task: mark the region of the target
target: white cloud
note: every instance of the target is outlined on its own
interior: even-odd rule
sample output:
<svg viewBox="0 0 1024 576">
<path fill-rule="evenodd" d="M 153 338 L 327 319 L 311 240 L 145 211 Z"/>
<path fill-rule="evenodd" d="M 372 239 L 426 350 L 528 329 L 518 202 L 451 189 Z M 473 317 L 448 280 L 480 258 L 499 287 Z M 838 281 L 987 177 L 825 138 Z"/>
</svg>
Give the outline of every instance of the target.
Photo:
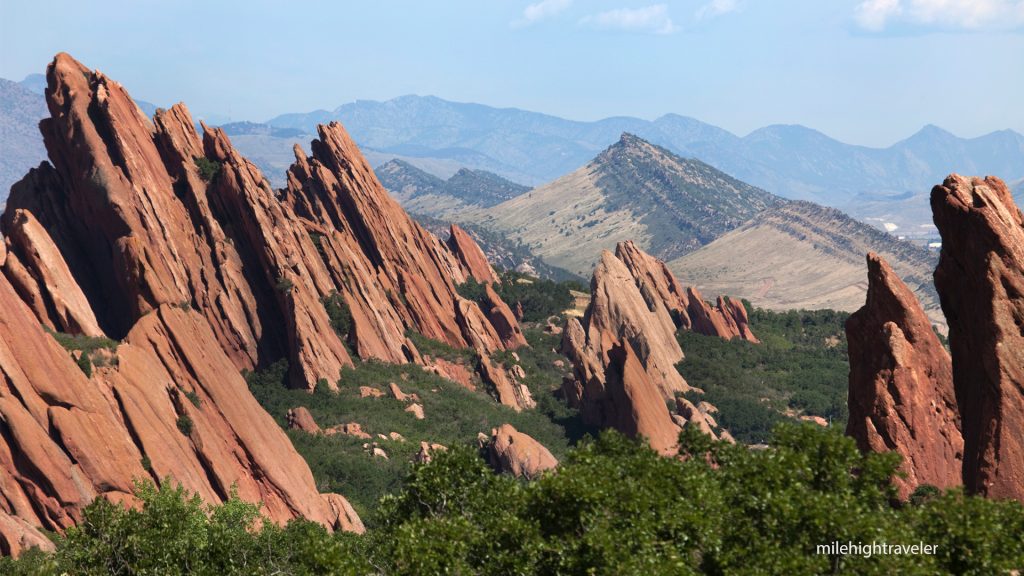
<svg viewBox="0 0 1024 576">
<path fill-rule="evenodd" d="M 640 8 L 625 8 L 615 9 L 588 16 L 581 20 L 582 24 L 593 26 L 597 28 L 659 34 L 670 34 L 676 32 L 678 28 L 671 19 L 666 4 L 658 4 Z"/>
<path fill-rule="evenodd" d="M 871 31 L 878 31 L 882 30 L 890 19 L 899 15 L 903 11 L 899 0 L 866 0 L 857 6 L 855 13 L 855 17 L 860 26 Z"/>
<path fill-rule="evenodd" d="M 701 20 L 712 18 L 737 11 L 739 7 L 737 0 L 712 0 L 699 8 L 695 13 L 696 19 Z"/>
<path fill-rule="evenodd" d="M 890 23 L 896 23 L 920 27 L 968 30 L 1009 29 L 1024 26 L 1024 0 L 864 0 L 855 8 L 855 18 L 860 26 L 869 31 L 883 31 Z"/>
<path fill-rule="evenodd" d="M 571 6 L 573 0 L 543 0 L 529 5 L 524 10 L 521 19 L 514 21 L 512 24 L 517 27 L 526 26 L 545 19 L 553 17 L 563 12 Z"/>
</svg>

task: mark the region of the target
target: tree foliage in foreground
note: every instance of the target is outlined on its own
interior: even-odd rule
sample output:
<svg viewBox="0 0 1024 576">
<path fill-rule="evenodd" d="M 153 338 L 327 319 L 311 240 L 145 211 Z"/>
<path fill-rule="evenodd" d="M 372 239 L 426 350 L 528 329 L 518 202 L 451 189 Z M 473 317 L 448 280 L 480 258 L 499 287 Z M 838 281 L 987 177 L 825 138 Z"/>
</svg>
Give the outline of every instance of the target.
<svg viewBox="0 0 1024 576">
<path fill-rule="evenodd" d="M 333 535 L 307 522 L 293 522 L 282 528 L 259 520 L 253 507 L 235 500 L 209 509 L 179 489 L 141 488 L 142 511 L 127 511 L 99 501 L 88 509 L 85 523 L 58 540 L 56 554 L 28 554 L 21 560 L 0 562 L 0 572 L 18 574 L 406 574 L 643 575 L 728 574 L 999 574 L 1024 567 L 1024 508 L 1017 502 L 990 501 L 953 491 L 927 494 L 910 504 L 896 505 L 890 480 L 899 463 L 893 455 L 860 454 L 849 438 L 812 426 L 779 425 L 768 449 L 758 450 L 716 442 L 689 429 L 681 435 L 683 459 L 668 459 L 612 431 L 572 449 L 557 471 L 530 483 L 493 473 L 471 448 L 455 448 L 413 471 L 401 491 L 382 499 L 374 529 L 364 536 Z M 816 546 L 833 542 L 936 544 L 937 554 L 910 556 L 832 556 L 816 553 Z"/>
</svg>

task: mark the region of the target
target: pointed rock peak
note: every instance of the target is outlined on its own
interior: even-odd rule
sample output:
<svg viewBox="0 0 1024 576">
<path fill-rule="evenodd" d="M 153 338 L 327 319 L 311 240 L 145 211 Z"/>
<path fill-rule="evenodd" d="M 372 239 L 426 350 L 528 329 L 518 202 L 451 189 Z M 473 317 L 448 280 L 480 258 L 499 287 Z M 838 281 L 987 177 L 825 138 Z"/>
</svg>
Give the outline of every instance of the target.
<svg viewBox="0 0 1024 576">
<path fill-rule="evenodd" d="M 956 139 L 957 137 L 952 133 L 934 124 L 926 124 L 910 138 L 925 138 L 932 139 L 936 138 L 949 139 Z"/>
<path fill-rule="evenodd" d="M 862 309 L 865 314 L 873 314 L 878 318 L 883 318 L 896 323 L 912 343 L 921 340 L 938 341 L 931 323 L 919 301 L 891 267 L 882 257 L 872 252 L 867 254 L 868 280 L 869 285 L 866 304 Z"/>
<path fill-rule="evenodd" d="M 929 484 L 944 488 L 960 485 L 963 441 L 957 403 L 954 391 L 950 357 L 938 339 L 925 312 L 910 290 L 882 258 L 872 253 L 867 255 L 869 289 L 866 304 L 849 318 L 846 325 L 850 363 L 847 434 L 854 438 L 862 450 L 880 452 L 897 451 L 902 455 L 905 476 L 894 480 L 900 497 L 907 498 L 918 485 Z"/>
</svg>

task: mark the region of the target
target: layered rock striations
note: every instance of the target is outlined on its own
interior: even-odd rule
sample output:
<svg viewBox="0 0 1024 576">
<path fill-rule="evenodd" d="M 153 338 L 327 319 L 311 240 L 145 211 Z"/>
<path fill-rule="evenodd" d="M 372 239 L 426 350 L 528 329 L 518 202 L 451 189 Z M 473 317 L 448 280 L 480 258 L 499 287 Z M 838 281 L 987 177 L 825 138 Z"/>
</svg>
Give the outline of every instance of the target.
<svg viewBox="0 0 1024 576">
<path fill-rule="evenodd" d="M 741 302 L 720 295 L 715 306 L 709 305 L 694 287 L 684 288 L 668 268 L 664 262 L 642 251 L 631 240 L 617 244 L 615 256 L 625 264 L 646 299 L 659 299 L 670 313 L 674 322 L 678 328 L 727 339 L 739 338 L 754 343 L 760 343 L 750 328 L 747 312 Z"/>
<path fill-rule="evenodd" d="M 961 415 L 964 444 L 963 481 L 970 491 L 991 497 L 1024 499 L 1024 391 L 1024 217 L 1013 201 L 1010 189 L 998 178 L 969 178 L 953 174 L 932 190 L 931 201 L 935 223 L 942 237 L 942 250 L 934 281 L 948 322 L 955 392 Z"/>
<path fill-rule="evenodd" d="M 676 325 L 665 301 L 651 284 L 637 281 L 625 261 L 605 250 L 594 272 L 591 283 L 592 299 L 581 321 L 570 317 L 563 333 L 562 350 L 573 363 L 573 376 L 564 382 L 563 390 L 569 402 L 579 407 L 587 421 L 594 425 L 615 428 L 629 435 L 646 437 L 650 445 L 663 452 L 670 452 L 680 429 L 666 405 L 683 407 L 676 418 L 687 420 L 681 412 L 686 412 L 689 421 L 709 432 L 713 431 L 703 414 L 680 395 L 691 390 L 674 366 L 685 357 L 675 336 Z"/>
<path fill-rule="evenodd" d="M 872 253 L 867 256 L 868 288 L 866 305 L 849 317 L 846 326 L 850 366 L 847 434 L 854 438 L 862 451 L 886 452 L 895 451 L 903 457 L 902 473 L 906 476 L 896 478 L 894 482 L 901 498 L 907 498 L 916 487 L 925 484 L 946 488 L 960 485 L 964 445 L 956 396 L 954 392 L 952 362 L 918 300 L 888 264 L 878 255 Z"/>
<path fill-rule="evenodd" d="M 337 529 L 362 531 L 361 521 L 342 496 L 318 493 L 309 469 L 282 431 L 249 392 L 240 374 L 287 358 L 293 387 L 335 386 L 343 369 L 360 357 L 393 362 L 426 362 L 407 335 L 411 330 L 456 347 L 472 347 L 483 357 L 524 344 L 521 331 L 507 305 L 492 293 L 488 311 L 458 296 L 455 286 L 490 269 L 468 235 L 453 249 L 413 222 L 385 192 L 341 125 L 322 126 L 309 158 L 298 148 L 285 190 L 272 190 L 257 167 L 237 153 L 222 130 L 205 128 L 200 136 L 185 106 L 178 104 L 147 119 L 119 84 L 60 53 L 48 68 L 47 102 L 51 116 L 40 124 L 50 158 L 13 187 L 1 224 L 0 270 L 0 551 L 14 553 L 45 540 L 40 530 L 62 530 L 80 521 L 83 507 L 99 495 L 119 502 L 130 501 L 134 479 L 173 480 L 212 503 L 225 500 L 234 486 L 244 500 L 264 503 L 263 511 L 276 522 L 301 516 Z M 46 330 L 113 339 L 117 345 L 93 370 L 82 369 Z M 507 402 L 521 408 L 533 403 L 526 388 L 504 369 L 490 365 L 480 370 L 507 387 Z M 329 309 L 351 320 L 340 325 Z"/>
</svg>

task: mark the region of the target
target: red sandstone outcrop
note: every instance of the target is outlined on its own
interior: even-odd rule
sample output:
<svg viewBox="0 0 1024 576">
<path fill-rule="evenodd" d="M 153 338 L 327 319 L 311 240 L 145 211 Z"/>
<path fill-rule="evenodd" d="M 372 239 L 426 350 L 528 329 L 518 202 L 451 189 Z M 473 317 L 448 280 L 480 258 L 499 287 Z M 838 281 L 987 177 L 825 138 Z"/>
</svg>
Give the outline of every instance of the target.
<svg viewBox="0 0 1024 576">
<path fill-rule="evenodd" d="M 395 362 L 423 362 L 406 333 L 409 329 L 456 347 L 472 347 L 484 357 L 516 343 L 518 325 L 499 298 L 498 327 L 477 304 L 458 297 L 454 287 L 482 270 L 480 262 L 466 256 L 480 252 L 470 238 L 458 241 L 458 254 L 410 219 L 380 186 L 368 164 L 340 125 L 321 126 L 308 158 L 298 148 L 285 190 L 273 191 L 257 167 L 237 153 L 222 130 L 205 128 L 201 138 L 187 109 L 180 103 L 147 119 L 119 84 L 60 53 L 48 69 L 46 97 L 51 116 L 39 125 L 52 163 L 41 164 L 13 187 L 0 226 L 4 239 L 0 255 L 0 421 L 0 550 L 15 552 L 40 538 L 39 529 L 60 531 L 80 521 L 82 508 L 97 496 L 130 503 L 134 478 L 172 479 L 211 503 L 225 500 L 234 485 L 243 499 L 263 503 L 263 512 L 276 522 L 302 517 L 339 529 L 362 531 L 358 517 L 342 496 L 317 493 L 310 471 L 285 434 L 253 398 L 239 372 L 288 360 L 292 386 L 335 386 L 343 368 L 352 364 L 346 344 L 360 357 Z M 44 328 L 118 339 L 117 362 L 86 377 Z M 341 336 L 334 331 L 324 301 L 338 297 L 351 314 L 351 329 Z"/>
<path fill-rule="evenodd" d="M 476 390 L 476 386 L 473 381 L 471 372 L 465 366 L 460 363 L 454 363 L 439 357 L 428 361 L 427 366 L 427 370 L 437 375 L 457 383 L 470 390 Z"/>
<path fill-rule="evenodd" d="M 684 357 L 675 337 L 676 327 L 663 299 L 654 296 L 653 288 L 643 283 L 638 284 L 625 264 L 612 253 L 604 251 L 591 281 L 592 298 L 582 321 L 570 317 L 563 332 L 562 351 L 573 363 L 573 376 L 565 380 L 563 390 L 569 402 L 581 409 L 584 418 L 593 425 L 615 428 L 629 435 L 646 437 L 654 448 L 665 453 L 675 446 L 679 430 L 666 406 L 670 402 L 686 410 L 678 415 L 709 433 L 714 434 L 704 415 L 678 394 L 691 390 L 674 366 Z"/>
<path fill-rule="evenodd" d="M 555 468 L 558 464 L 557 460 L 548 449 L 527 434 L 518 431 L 510 424 L 504 424 L 498 428 L 492 429 L 490 441 L 488 445 L 488 454 L 491 465 L 499 472 L 507 472 L 517 477 L 532 479 L 539 477 L 542 472 Z"/>
<path fill-rule="evenodd" d="M 640 250 L 631 240 L 617 244 L 615 254 L 626 266 L 646 299 L 659 299 L 668 310 L 678 328 L 729 339 L 739 338 L 755 343 L 759 341 L 750 329 L 747 312 L 741 302 L 720 296 L 715 306 L 709 305 L 695 288 L 684 288 L 670 271 L 664 262 L 653 257 Z"/>
<path fill-rule="evenodd" d="M 527 386 L 519 381 L 510 373 L 497 366 L 485 355 L 480 355 L 479 372 L 483 381 L 491 387 L 498 401 L 502 404 L 512 408 L 517 412 L 526 409 L 534 408 L 536 404 Z"/>
<path fill-rule="evenodd" d="M 73 277 L 57 247 L 53 243 L 48 234 L 29 212 L 22 210 L 13 210 L 9 219 L 10 223 L 5 232 L 10 249 L 4 265 L 4 273 L 22 298 L 30 307 L 43 324 L 56 331 L 94 336 L 99 336 L 103 334 L 88 301 Z"/>
<path fill-rule="evenodd" d="M 474 240 L 462 228 L 455 224 L 450 225 L 450 234 L 447 245 L 471 277 L 483 284 L 488 284 L 494 282 L 500 283 L 500 279 L 490 264 L 482 250 Z"/>
<path fill-rule="evenodd" d="M 295 408 L 289 409 L 286 416 L 289 428 L 303 431 L 310 434 L 318 434 L 322 431 L 307 408 L 301 406 Z"/>
<path fill-rule="evenodd" d="M 879 452 L 897 451 L 903 458 L 902 470 L 907 477 L 893 480 L 901 498 L 906 498 L 922 483 L 944 488 L 961 485 L 963 446 L 950 357 L 936 335 L 929 319 L 913 294 L 884 260 L 875 254 L 867 254 L 868 288 L 866 305 L 849 317 L 846 326 L 850 364 L 849 393 L 849 418 L 846 432 L 856 440 L 861 450 Z"/>
<path fill-rule="evenodd" d="M 500 338 L 506 349 L 514 349 L 528 345 L 517 320 L 508 305 L 503 301 L 490 284 L 485 284 L 484 310 L 488 319 Z"/>
<path fill-rule="evenodd" d="M 968 490 L 996 498 L 1013 498 L 1024 501 L 1024 332 L 1024 218 L 1007 187 L 999 178 L 968 178 L 954 174 L 932 190 L 931 199 L 934 221 L 942 237 L 942 250 L 935 276 L 935 283 L 948 324 L 953 367 L 953 380 L 960 413 L 964 444 L 963 480 Z"/>
</svg>

